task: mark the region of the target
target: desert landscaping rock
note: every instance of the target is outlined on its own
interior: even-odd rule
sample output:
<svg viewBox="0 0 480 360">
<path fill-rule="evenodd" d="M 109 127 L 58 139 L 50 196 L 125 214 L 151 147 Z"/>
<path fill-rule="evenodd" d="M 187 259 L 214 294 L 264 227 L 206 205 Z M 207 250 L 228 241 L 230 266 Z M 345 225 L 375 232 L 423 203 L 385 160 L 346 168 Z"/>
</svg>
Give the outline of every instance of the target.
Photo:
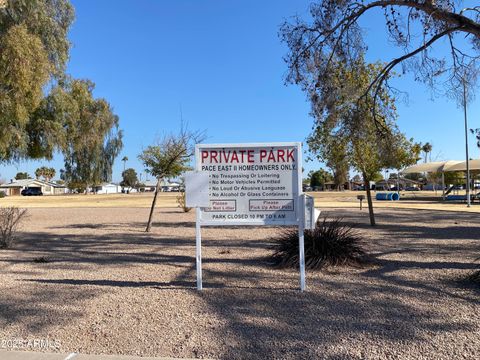
<svg viewBox="0 0 480 360">
<path fill-rule="evenodd" d="M 327 215 L 341 215 L 346 222 L 354 223 L 365 237 L 368 249 L 374 256 L 374 264 L 363 268 L 331 268 L 321 272 L 307 272 L 307 292 L 299 293 L 299 273 L 294 269 L 279 270 L 271 267 L 268 261 L 270 237 L 275 234 L 275 228 L 207 228 L 203 229 L 204 292 L 195 290 L 195 241 L 194 214 L 171 208 L 157 209 L 152 233 L 143 232 L 149 208 L 31 208 L 18 242 L 11 250 L 0 250 L 0 340 L 17 339 L 48 339 L 59 343 L 56 349 L 9 349 L 69 353 L 233 359 L 311 359 L 316 358 L 343 359 L 480 359 L 480 289 L 459 280 L 473 271 L 480 248 L 480 227 L 476 213 L 399 209 L 378 209 L 378 228 L 369 228 L 367 213 L 355 209 L 329 210 Z M 48 258 L 49 262 L 33 262 L 40 257 Z"/>
</svg>

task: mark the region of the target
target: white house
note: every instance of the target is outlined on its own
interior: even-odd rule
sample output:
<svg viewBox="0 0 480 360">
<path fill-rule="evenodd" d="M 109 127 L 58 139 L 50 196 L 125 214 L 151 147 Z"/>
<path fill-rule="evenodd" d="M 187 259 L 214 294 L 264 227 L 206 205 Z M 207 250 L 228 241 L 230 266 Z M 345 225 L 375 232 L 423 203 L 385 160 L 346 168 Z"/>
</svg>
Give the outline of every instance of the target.
<svg viewBox="0 0 480 360">
<path fill-rule="evenodd" d="M 162 191 L 166 192 L 179 191 L 180 189 L 180 184 L 175 182 L 165 182 L 163 186 L 162 184 Z"/>
<path fill-rule="evenodd" d="M 53 181 L 50 181 L 46 183 L 51 186 L 52 186 L 53 192 L 52 194 L 55 195 L 62 195 L 68 193 L 69 191 L 67 187 L 65 185 L 59 184 Z"/>
<path fill-rule="evenodd" d="M 179 183 L 166 181 L 167 180 L 162 180 L 160 183 L 160 191 L 162 192 L 166 192 L 179 191 L 181 187 Z M 143 188 L 145 192 L 154 192 L 157 185 L 157 180 L 148 180 L 144 182 L 144 186 Z"/>
<path fill-rule="evenodd" d="M 8 196 L 12 196 L 21 195 L 22 190 L 30 188 L 39 188 L 44 195 L 55 195 L 64 194 L 66 191 L 66 186 L 51 182 L 46 182 L 41 180 L 33 179 L 25 179 L 23 180 L 13 180 L 9 183 L 0 185 L 0 191 L 4 192 Z"/>
<path fill-rule="evenodd" d="M 111 183 L 103 183 L 99 185 L 92 188 L 92 192 L 96 193 L 97 194 L 112 194 L 121 193 L 122 187 L 119 185 Z"/>
<path fill-rule="evenodd" d="M 143 189 L 144 189 L 145 192 L 151 192 L 155 191 L 156 185 L 157 185 L 157 181 L 155 179 L 153 180 L 147 180 L 143 183 L 144 185 Z"/>
</svg>

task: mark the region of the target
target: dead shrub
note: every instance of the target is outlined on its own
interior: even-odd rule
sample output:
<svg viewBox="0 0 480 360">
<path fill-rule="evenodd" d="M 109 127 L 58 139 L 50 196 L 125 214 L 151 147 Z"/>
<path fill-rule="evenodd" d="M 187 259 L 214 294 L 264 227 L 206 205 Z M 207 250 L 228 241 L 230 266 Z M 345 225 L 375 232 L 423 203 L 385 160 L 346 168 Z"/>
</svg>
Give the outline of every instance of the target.
<svg viewBox="0 0 480 360">
<path fill-rule="evenodd" d="M 180 192 L 177 196 L 176 200 L 177 200 L 178 207 L 179 207 L 186 213 L 192 210 L 192 208 L 186 206 L 186 193 L 184 192 Z"/>
<path fill-rule="evenodd" d="M 22 220 L 26 215 L 28 209 L 21 209 L 14 207 L 0 207 L 0 248 L 8 248 L 12 245 L 16 238 L 18 228 Z"/>
</svg>

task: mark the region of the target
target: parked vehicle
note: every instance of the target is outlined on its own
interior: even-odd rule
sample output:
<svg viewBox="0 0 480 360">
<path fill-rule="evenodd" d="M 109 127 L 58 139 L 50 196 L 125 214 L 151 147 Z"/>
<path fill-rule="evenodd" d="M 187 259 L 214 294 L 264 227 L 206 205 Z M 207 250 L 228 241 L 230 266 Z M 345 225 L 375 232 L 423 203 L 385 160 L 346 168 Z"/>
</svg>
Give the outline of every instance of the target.
<svg viewBox="0 0 480 360">
<path fill-rule="evenodd" d="M 43 194 L 43 193 L 40 188 L 29 188 L 22 190 L 21 195 L 26 196 L 42 196 Z"/>
<path fill-rule="evenodd" d="M 421 190 L 417 187 L 409 186 L 404 189 L 407 191 L 417 191 Z"/>
</svg>

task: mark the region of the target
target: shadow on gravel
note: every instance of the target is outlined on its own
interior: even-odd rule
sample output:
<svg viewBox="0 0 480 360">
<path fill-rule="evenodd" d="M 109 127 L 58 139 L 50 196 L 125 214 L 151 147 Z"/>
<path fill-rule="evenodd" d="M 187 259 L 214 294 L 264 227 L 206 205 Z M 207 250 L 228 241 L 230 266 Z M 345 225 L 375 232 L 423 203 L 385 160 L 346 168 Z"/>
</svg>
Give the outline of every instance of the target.
<svg viewBox="0 0 480 360">
<path fill-rule="evenodd" d="M 454 239 L 470 239 L 476 241 L 480 241 L 480 225 L 477 220 L 478 214 L 471 213 L 467 214 L 455 214 L 455 217 L 437 214 L 440 212 L 419 211 L 421 214 L 416 214 L 413 222 L 411 214 L 395 213 L 392 217 L 388 217 L 383 213 L 376 216 L 377 224 L 374 229 L 385 233 L 394 234 L 394 238 L 425 239 L 449 240 Z M 357 229 L 372 230 L 372 227 L 365 221 L 359 222 L 358 217 L 351 213 L 344 213 L 338 215 L 343 218 L 345 223 L 352 226 Z"/>
<path fill-rule="evenodd" d="M 148 287 L 160 289 L 166 288 L 171 289 L 194 289 L 196 285 L 193 279 L 190 281 L 175 281 L 167 282 L 145 281 L 127 281 L 105 280 L 94 280 L 72 279 L 26 279 L 22 281 L 41 283 L 44 284 L 56 284 L 67 285 L 84 286 L 86 285 L 91 286 L 114 287 L 126 287 L 131 288 Z M 218 288 L 222 286 L 220 284 L 207 283 L 206 286 Z"/>
<path fill-rule="evenodd" d="M 376 259 L 378 267 L 374 268 L 362 273 L 361 276 L 371 278 L 377 280 L 384 280 L 388 285 L 381 289 L 383 293 L 387 289 L 394 294 L 398 294 L 404 291 L 408 291 L 416 297 L 429 292 L 434 297 L 449 297 L 465 301 L 474 304 L 478 304 L 480 300 L 472 291 L 473 287 L 467 286 L 462 287 L 460 282 L 455 284 L 448 279 L 439 279 L 443 282 L 449 284 L 448 288 L 440 287 L 431 283 L 422 282 L 417 280 L 410 280 L 407 278 L 396 275 L 396 271 L 407 269 L 442 270 L 452 269 L 465 270 L 473 270 L 477 268 L 477 265 L 472 263 L 447 262 L 428 262 L 406 261 L 395 261 L 383 259 Z M 469 291 L 462 291 L 461 294 L 457 291 L 453 291 L 452 287 Z"/>
<path fill-rule="evenodd" d="M 289 358 L 293 353 L 298 359 L 332 358 L 352 358 L 352 354 L 342 352 L 342 344 L 348 342 L 350 348 L 363 348 L 367 346 L 375 346 L 379 349 L 384 341 L 401 343 L 413 341 L 430 341 L 430 336 L 439 336 L 443 333 L 459 331 L 475 331 L 477 327 L 466 321 L 452 322 L 440 313 L 409 305 L 388 294 L 388 290 L 362 284 L 350 284 L 342 290 L 342 296 L 332 295 L 331 289 L 338 287 L 338 282 L 331 281 L 320 284 L 324 291 L 300 293 L 290 290 L 279 292 L 270 290 L 246 289 L 215 291 L 206 291 L 199 295 L 206 303 L 211 311 L 223 318 L 227 325 L 219 330 L 217 337 L 226 351 L 221 357 L 230 359 L 243 358 Z M 386 358 L 385 354 L 380 353 L 378 358 Z M 369 344 L 365 344 L 365 337 L 370 339 Z"/>
<path fill-rule="evenodd" d="M 429 223 L 422 226 L 409 225 L 403 226 L 395 224 L 380 224 L 376 225 L 376 229 L 386 232 L 395 232 L 396 236 L 409 238 L 412 239 L 433 239 L 440 240 L 463 239 L 469 239 L 480 242 L 480 225 L 474 224 L 467 226 L 450 225 L 445 228 L 438 228 L 428 227 Z M 369 229 L 369 225 L 356 225 L 352 223 L 348 223 L 359 229 Z"/>
<path fill-rule="evenodd" d="M 93 265 L 98 265 L 114 267 L 125 267 L 149 264 L 163 266 L 188 267 L 195 264 L 195 240 L 190 238 L 173 238 L 159 237 L 154 234 L 130 234 L 119 233 L 104 235 L 90 235 L 68 234 L 60 235 L 42 232 L 43 233 L 21 233 L 19 242 L 8 252 L 17 253 L 22 256 L 11 256 L 0 258 L 0 269 L 7 264 L 25 264 L 34 263 L 36 259 L 43 257 L 48 258 L 47 262 L 34 264 L 36 268 L 45 270 L 52 269 L 88 269 Z M 266 249 L 270 248 L 270 243 L 264 239 L 256 241 L 232 240 L 227 239 L 223 240 L 204 240 L 201 245 L 205 249 L 219 249 L 210 257 L 204 257 L 203 263 L 231 264 L 237 267 L 267 267 L 268 263 L 264 257 L 240 258 L 234 256 L 236 251 L 245 251 L 245 249 Z"/>
<path fill-rule="evenodd" d="M 120 226 L 124 226 L 124 224 L 119 224 L 111 223 L 107 224 L 101 223 L 81 223 L 77 224 L 74 224 L 59 226 L 50 227 L 50 229 L 105 229 L 117 228 Z"/>
<path fill-rule="evenodd" d="M 178 280 L 166 282 L 150 281 L 127 281 L 105 280 L 94 280 L 72 279 L 25 279 L 22 281 L 46 284 L 71 285 L 78 286 L 91 286 L 129 288 L 151 288 L 161 290 L 168 290 L 172 289 L 183 290 L 196 290 L 196 282 L 193 275 L 189 281 Z M 251 289 L 253 287 L 237 285 L 230 285 L 225 283 L 204 281 L 203 284 L 205 290 L 208 291 L 211 289 Z M 262 290 L 266 290 L 276 292 L 284 292 L 286 289 L 274 289 L 267 287 L 257 286 L 253 289 Z"/>
<path fill-rule="evenodd" d="M 89 300 L 103 293 L 103 290 L 89 288 L 73 289 L 54 287 L 37 287 L 33 288 L 26 286 L 7 293 L 0 294 L 0 328 L 4 329 L 13 324 L 19 329 L 25 329 L 31 337 L 37 334 L 45 334 L 44 330 L 63 325 L 72 321 L 73 319 L 82 317 L 84 313 L 81 309 L 87 305 Z"/>
<path fill-rule="evenodd" d="M 134 233 L 124 233 L 116 226 L 117 232 L 105 234 L 57 234 L 53 232 L 23 232 L 18 235 L 19 241 L 9 250 L 36 253 L 49 253 L 53 258 L 74 259 L 83 255 L 93 256 L 97 254 L 105 259 L 112 259 L 124 257 L 121 261 L 130 256 L 132 260 L 136 257 L 143 257 L 150 258 L 157 253 L 161 256 L 165 253 L 161 250 L 171 250 L 175 249 L 189 251 L 195 255 L 195 239 L 191 237 L 175 237 L 144 232 Z M 248 240 L 223 238 L 211 239 L 205 237 L 202 241 L 202 248 L 216 248 L 234 252 L 236 248 L 240 249 L 251 248 L 268 249 L 271 245 L 268 239 Z M 89 225 L 84 225 L 84 228 L 94 228 Z M 131 250 L 136 248 L 141 251 L 135 252 Z M 152 253 L 147 253 L 141 250 L 147 250 Z"/>
<path fill-rule="evenodd" d="M 140 233 L 145 232 L 146 222 L 130 222 L 126 223 L 83 223 L 73 224 L 58 226 L 53 226 L 49 229 L 90 229 L 113 230 L 117 230 L 120 228 L 134 230 L 136 230 Z M 196 225 L 195 221 L 169 222 L 157 222 L 152 222 L 153 229 L 158 228 L 189 228 L 194 229 Z M 207 228 L 212 229 L 225 229 L 225 226 L 209 226 L 207 227 L 203 227 L 203 229 Z M 239 229 L 243 229 L 246 227 L 240 226 L 229 226 L 228 229 L 232 230 Z M 254 226 L 249 226 L 248 228 L 254 230 L 260 227 Z M 268 228 L 270 227 L 265 226 L 261 226 L 262 229 Z"/>
<path fill-rule="evenodd" d="M 478 331 L 478 326 L 474 320 L 451 320 L 449 313 L 430 305 L 432 300 L 449 297 L 475 305 L 479 300 L 478 296 L 459 295 L 422 283 L 396 278 L 383 278 L 381 268 L 377 274 L 371 272 L 368 276 L 377 277 L 370 283 L 354 276 L 341 279 L 325 278 L 313 284 L 309 282 L 307 292 L 301 293 L 295 289 L 273 289 L 256 286 L 258 279 L 248 272 L 243 270 L 245 278 L 252 282 L 252 287 L 228 286 L 222 289 L 208 289 L 198 294 L 217 318 L 221 317 L 226 325 L 218 330 L 217 339 L 225 351 L 220 357 L 229 359 L 248 358 L 256 359 L 271 358 L 290 358 L 293 354 L 300 359 L 351 359 L 356 357 L 350 352 L 343 352 L 341 348 L 360 349 L 369 346 L 375 347 L 379 358 L 388 358 L 387 354 L 381 352 L 389 347 L 384 344 L 430 343 L 433 337 L 448 333 Z M 208 278 L 228 280 L 231 274 L 208 273 Z M 269 283 L 274 283 L 276 278 L 271 278 Z M 358 358 L 369 358 L 365 354 Z"/>
<path fill-rule="evenodd" d="M 196 225 L 195 221 L 177 222 L 163 222 L 155 221 L 151 224 L 153 228 L 190 228 L 194 229 Z M 129 226 L 145 230 L 146 222 L 133 222 L 129 224 Z M 207 229 L 226 229 L 226 226 L 205 226 L 201 229 L 209 228 Z M 231 230 L 240 229 L 245 229 L 245 226 L 228 226 L 227 228 Z M 256 226 L 248 226 L 248 228 L 252 230 L 260 228 L 264 229 L 269 227 L 264 226 L 260 227 Z"/>
</svg>

